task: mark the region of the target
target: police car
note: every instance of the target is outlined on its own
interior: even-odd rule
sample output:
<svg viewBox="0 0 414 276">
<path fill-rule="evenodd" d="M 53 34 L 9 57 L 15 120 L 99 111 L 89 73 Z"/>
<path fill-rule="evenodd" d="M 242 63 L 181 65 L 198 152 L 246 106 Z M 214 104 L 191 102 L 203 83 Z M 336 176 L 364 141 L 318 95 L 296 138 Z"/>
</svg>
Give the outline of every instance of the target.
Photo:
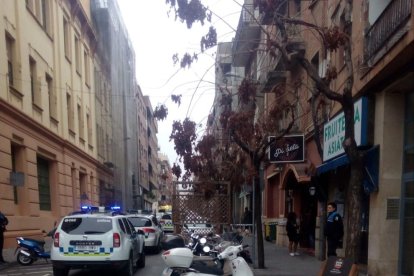
<svg viewBox="0 0 414 276">
<path fill-rule="evenodd" d="M 170 232 L 170 233 L 174 232 L 174 226 L 172 220 L 172 214 L 168 213 L 164 213 L 160 218 L 159 221 L 163 229 L 164 233 L 166 233 Z"/>
<path fill-rule="evenodd" d="M 143 231 L 136 231 L 131 223 L 126 216 L 122 214 L 114 208 L 111 210 L 102 207 L 97 209 L 89 208 L 77 213 L 72 214 L 63 218 L 59 224 L 54 235 L 53 244 L 51 250 L 51 258 L 53 266 L 53 272 L 55 276 L 67 276 L 71 268 L 89 268 L 105 267 L 118 270 L 121 275 L 125 275 L 132 276 L 136 268 L 145 266 L 144 242 L 144 235 Z"/>
</svg>

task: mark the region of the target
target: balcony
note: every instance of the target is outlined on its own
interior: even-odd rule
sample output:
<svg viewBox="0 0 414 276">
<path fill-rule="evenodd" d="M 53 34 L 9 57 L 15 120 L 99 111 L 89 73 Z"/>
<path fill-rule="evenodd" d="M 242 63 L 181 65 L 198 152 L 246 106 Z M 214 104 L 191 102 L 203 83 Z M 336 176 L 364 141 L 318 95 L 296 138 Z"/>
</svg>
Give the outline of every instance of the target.
<svg viewBox="0 0 414 276">
<path fill-rule="evenodd" d="M 245 67 L 250 58 L 251 54 L 255 52 L 257 47 L 260 40 L 260 32 L 261 34 L 260 26 L 258 22 L 258 10 L 255 10 L 253 4 L 244 4 L 241 13 L 236 34 L 233 44 L 233 66 L 238 67 Z"/>
<path fill-rule="evenodd" d="M 271 1 L 261 0 L 258 6 L 259 6 L 259 22 L 263 25 L 273 25 L 274 23 L 274 17 L 276 13 L 282 14 L 286 13 L 287 9 L 287 1 L 283 0 L 275 0 Z"/>
<path fill-rule="evenodd" d="M 279 71 L 274 70 L 276 71 L 270 71 L 264 74 L 263 73 L 264 79 L 264 83 L 261 90 L 259 90 L 263 93 L 269 93 L 273 91 L 273 88 L 277 85 L 281 85 L 283 88 L 286 81 L 286 75 L 287 75 L 286 71 L 278 70 Z"/>
<path fill-rule="evenodd" d="M 385 9 L 374 24 L 368 29 L 365 35 L 365 42 L 364 61 L 369 65 L 375 64 L 391 47 L 395 45 L 402 36 L 407 33 L 409 28 L 404 26 L 407 21 L 409 20 L 411 13 L 412 0 L 393 0 Z"/>
</svg>

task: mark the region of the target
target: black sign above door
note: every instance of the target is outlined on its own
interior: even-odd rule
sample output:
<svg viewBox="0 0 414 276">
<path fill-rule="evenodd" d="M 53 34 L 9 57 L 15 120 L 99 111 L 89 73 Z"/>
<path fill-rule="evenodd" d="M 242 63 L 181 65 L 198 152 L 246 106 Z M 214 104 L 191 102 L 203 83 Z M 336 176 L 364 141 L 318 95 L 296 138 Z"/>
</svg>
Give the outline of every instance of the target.
<svg viewBox="0 0 414 276">
<path fill-rule="evenodd" d="M 284 136 L 276 141 L 270 145 L 269 150 L 269 161 L 272 163 L 281 163 L 304 162 L 304 135 L 287 135 L 289 136 Z M 269 141 L 277 139 L 274 136 L 268 136 Z"/>
</svg>

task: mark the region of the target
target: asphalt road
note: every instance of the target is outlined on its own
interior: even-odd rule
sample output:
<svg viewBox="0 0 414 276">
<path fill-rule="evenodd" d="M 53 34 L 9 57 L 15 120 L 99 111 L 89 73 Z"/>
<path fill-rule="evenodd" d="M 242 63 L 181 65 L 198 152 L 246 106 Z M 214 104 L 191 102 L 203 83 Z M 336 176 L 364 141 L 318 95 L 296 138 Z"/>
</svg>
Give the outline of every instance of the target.
<svg viewBox="0 0 414 276">
<path fill-rule="evenodd" d="M 44 260 L 40 260 L 29 266 L 22 266 L 16 263 L 0 271 L 0 276 L 20 276 L 24 275 L 45 276 L 51 276 L 53 275 L 51 262 L 46 263 Z M 143 269 L 138 269 L 134 275 L 150 276 L 154 276 L 161 275 L 162 271 L 166 266 L 161 258 L 160 254 L 156 254 L 148 253 L 146 256 L 146 265 Z M 113 271 L 104 270 L 100 270 L 71 270 L 69 274 L 71 276 L 87 276 L 95 275 L 100 276 L 113 275 L 117 275 L 117 273 Z"/>
</svg>

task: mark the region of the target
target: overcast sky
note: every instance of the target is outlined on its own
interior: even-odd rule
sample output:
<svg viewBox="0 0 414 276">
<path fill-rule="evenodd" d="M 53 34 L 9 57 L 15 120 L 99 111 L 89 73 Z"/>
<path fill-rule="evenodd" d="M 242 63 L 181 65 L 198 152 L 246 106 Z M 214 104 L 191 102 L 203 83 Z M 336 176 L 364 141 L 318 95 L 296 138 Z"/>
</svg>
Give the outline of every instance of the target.
<svg viewBox="0 0 414 276">
<path fill-rule="evenodd" d="M 187 117 L 201 125 L 199 136 L 202 135 L 214 98 L 214 66 L 216 47 L 199 55 L 198 62 L 189 69 L 182 69 L 173 65 L 172 56 L 177 53 L 181 56 L 184 52 L 200 53 L 200 38 L 207 33 L 209 25 L 201 26 L 197 22 L 189 31 L 185 24 L 174 20 L 173 12 L 168 16 L 169 7 L 164 0 L 118 0 L 119 5 L 132 42 L 135 50 L 137 79 L 144 95 L 149 95 L 154 109 L 159 104 L 165 104 L 168 109 L 168 116 L 166 120 L 158 122 L 158 141 L 161 152 L 168 155 L 171 165 L 176 161 L 176 156 L 173 143 L 168 141 L 172 128 L 172 122 L 176 120 L 182 121 Z M 218 33 L 218 42 L 231 41 L 235 34 L 240 14 L 242 0 L 204 0 L 203 3 L 207 5 L 213 12 L 226 21 L 225 23 L 214 15 L 212 21 Z M 182 102 L 180 107 L 171 101 L 171 94 L 182 94 Z M 205 80 L 200 83 L 201 79 Z"/>
</svg>

